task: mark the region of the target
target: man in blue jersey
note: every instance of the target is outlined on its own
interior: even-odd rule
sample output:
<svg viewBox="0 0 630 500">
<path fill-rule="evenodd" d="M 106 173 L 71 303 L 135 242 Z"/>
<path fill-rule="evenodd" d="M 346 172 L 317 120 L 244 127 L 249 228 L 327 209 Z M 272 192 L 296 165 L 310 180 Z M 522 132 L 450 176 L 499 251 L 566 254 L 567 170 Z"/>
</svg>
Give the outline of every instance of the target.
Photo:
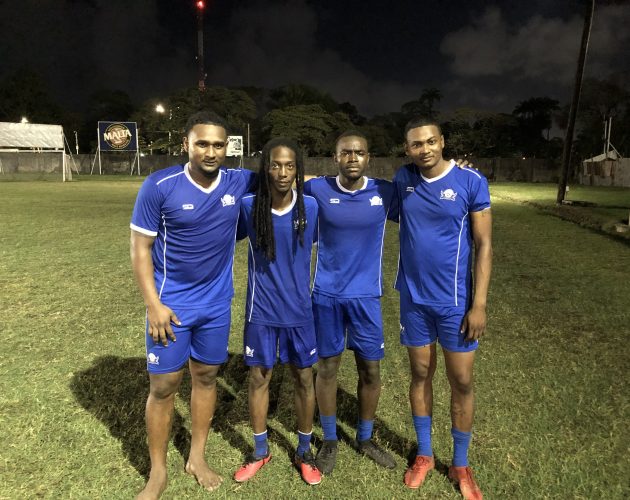
<svg viewBox="0 0 630 500">
<path fill-rule="evenodd" d="M 380 361 L 384 356 L 384 341 L 380 303 L 383 292 L 382 273 L 382 258 L 385 226 L 392 201 L 396 199 L 392 183 L 381 179 L 372 179 L 365 176 L 369 161 L 368 139 L 360 131 L 348 130 L 338 138 L 333 158 L 340 173 L 335 177 L 321 177 L 307 181 L 305 191 L 316 199 L 319 207 L 317 263 L 312 298 L 320 359 L 318 363 L 316 390 L 324 441 L 317 455 L 317 465 L 324 474 L 332 474 L 338 450 L 337 443 L 336 414 L 337 375 L 345 345 L 354 352 L 358 376 L 357 396 L 359 403 L 355 448 L 383 467 L 395 468 L 394 458 L 372 440 L 373 425 L 381 388 Z"/>
<path fill-rule="evenodd" d="M 317 204 L 314 199 L 303 194 L 304 172 L 302 156 L 297 145 L 291 139 L 277 138 L 268 142 L 262 150 L 258 188 L 255 196 L 245 197 L 242 203 L 238 237 L 249 236 L 248 281 L 244 335 L 244 359 L 249 368 L 248 399 L 255 451 L 235 473 L 233 478 L 239 483 L 252 478 L 271 458 L 267 440 L 267 416 L 269 401 L 269 384 L 277 357 L 284 363 L 289 363 L 295 386 L 295 407 L 297 418 L 299 443 L 293 460 L 305 482 L 314 486 L 321 481 L 321 473 L 316 467 L 310 446 L 315 405 L 312 366 L 317 360 L 317 346 L 309 294 L 311 250 L 316 233 L 317 219 Z M 295 180 L 297 190 L 291 189 Z"/>
<path fill-rule="evenodd" d="M 222 478 L 209 468 L 205 459 L 205 446 L 216 403 L 216 377 L 220 366 L 227 358 L 228 337 L 230 326 L 230 304 L 233 293 L 232 268 L 237 223 L 242 195 L 251 189 L 254 174 L 245 170 L 230 170 L 220 166 L 226 155 L 227 132 L 225 122 L 213 112 L 200 112 L 190 116 L 182 146 L 188 152 L 189 162 L 153 173 L 144 182 L 138 194 L 131 221 L 131 257 L 134 274 L 146 306 L 146 349 L 150 386 L 146 407 L 146 420 L 151 468 L 148 482 L 137 498 L 152 499 L 160 497 L 167 484 L 166 455 L 174 408 L 174 399 L 182 379 L 184 367 L 188 362 L 192 380 L 191 412 L 192 416 L 191 449 L 185 468 L 205 489 L 212 491 L 220 485 Z"/>
<path fill-rule="evenodd" d="M 412 162 L 400 168 L 394 179 L 400 203 L 400 260 L 396 288 L 400 291 L 401 343 L 407 346 L 411 369 L 410 400 L 413 420 L 418 442 L 417 456 L 403 478 L 409 488 L 418 488 L 434 465 L 431 442 L 432 382 L 437 363 L 436 340 L 442 345 L 447 376 L 451 389 L 451 415 L 454 446 L 453 462 L 448 476 L 458 484 L 463 496 L 468 499 L 482 499 L 482 494 L 473 477 L 467 458 L 473 422 L 474 397 L 473 388 L 473 364 L 478 342 L 486 328 L 486 304 L 492 260 L 490 196 L 486 179 L 476 169 L 460 168 L 443 158 L 444 139 L 438 124 L 434 120 L 418 118 L 408 123 L 405 130 L 405 150 Z"/>
</svg>

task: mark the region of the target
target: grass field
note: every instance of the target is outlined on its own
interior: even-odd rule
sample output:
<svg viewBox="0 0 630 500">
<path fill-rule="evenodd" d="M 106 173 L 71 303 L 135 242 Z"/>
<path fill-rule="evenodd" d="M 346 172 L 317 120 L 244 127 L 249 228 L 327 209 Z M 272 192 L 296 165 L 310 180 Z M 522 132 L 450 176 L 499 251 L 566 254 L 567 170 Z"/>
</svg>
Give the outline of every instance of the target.
<svg viewBox="0 0 630 500">
<path fill-rule="evenodd" d="M 0 361 L 0 498 L 130 498 L 142 488 L 149 466 L 143 417 L 148 385 L 145 371 L 142 303 L 132 279 L 128 254 L 128 223 L 139 180 L 124 177 L 92 180 L 84 176 L 72 183 L 36 182 L 0 182 L 0 328 L 4 349 Z M 476 368 L 477 415 L 470 458 L 486 498 L 625 498 L 630 496 L 628 423 L 630 419 L 628 372 L 630 353 L 630 250 L 628 245 L 554 216 L 522 201 L 553 204 L 554 188 L 521 184 L 492 185 L 495 245 L 494 273 L 489 302 L 489 327 L 479 352 Z M 246 393 L 246 377 L 241 354 L 241 336 L 246 273 L 246 246 L 239 244 L 235 264 L 236 291 L 229 361 L 220 376 L 220 402 L 207 449 L 208 460 L 227 479 L 217 492 L 208 495 L 182 470 L 190 439 L 189 381 L 181 388 L 169 457 L 170 484 L 164 498 L 456 498 L 460 496 L 444 475 L 451 458 L 448 390 L 441 362 L 435 386 L 434 445 L 439 465 L 419 491 L 409 491 L 401 484 L 406 462 L 415 445 L 407 397 L 408 361 L 398 342 L 398 296 L 389 288 L 383 302 L 387 351 L 382 371 L 384 384 L 376 427 L 377 438 L 394 452 L 399 466 L 393 471 L 383 470 L 356 455 L 347 443 L 353 436 L 356 403 L 353 359 L 347 355 L 341 368 L 339 417 L 343 436 L 337 469 L 316 488 L 304 485 L 288 460 L 296 442 L 290 373 L 278 367 L 274 374 L 269 428 L 273 459 L 253 481 L 239 486 L 229 478 L 250 446 Z M 579 194 L 614 207 L 629 207 L 630 191 L 585 189 Z M 392 283 L 397 257 L 396 226 L 391 225 L 386 241 L 385 282 Z"/>
</svg>

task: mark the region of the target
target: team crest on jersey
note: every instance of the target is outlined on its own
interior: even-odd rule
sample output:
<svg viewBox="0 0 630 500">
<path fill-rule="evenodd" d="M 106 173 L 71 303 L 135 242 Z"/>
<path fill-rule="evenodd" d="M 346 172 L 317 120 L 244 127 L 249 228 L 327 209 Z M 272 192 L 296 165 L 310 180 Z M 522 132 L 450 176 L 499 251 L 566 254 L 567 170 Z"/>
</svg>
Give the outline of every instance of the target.
<svg viewBox="0 0 630 500">
<path fill-rule="evenodd" d="M 340 202 L 341 201 L 337 198 L 330 198 L 330 199 L 329 203 L 332 204 L 339 204 Z"/>
<path fill-rule="evenodd" d="M 249 357 L 253 357 L 254 355 L 254 349 L 250 348 L 249 346 L 245 346 L 245 356 Z"/>
<path fill-rule="evenodd" d="M 194 209 L 194 205 L 192 204 L 183 204 L 182 207 L 183 210 L 192 210 Z"/>
<path fill-rule="evenodd" d="M 378 196 L 373 196 L 370 200 L 370 205 L 373 206 L 382 206 L 383 204 L 382 198 Z"/>
<path fill-rule="evenodd" d="M 412 192 L 414 191 L 414 187 L 412 186 L 407 186 L 406 189 L 407 192 Z"/>
<path fill-rule="evenodd" d="M 147 356 L 147 360 L 148 364 L 157 365 L 159 365 L 159 356 L 157 356 L 153 353 L 149 353 Z"/>
<path fill-rule="evenodd" d="M 235 205 L 235 198 L 233 195 L 225 194 L 221 199 L 221 200 L 223 207 L 233 205 Z"/>
<path fill-rule="evenodd" d="M 455 201 L 456 199 L 457 193 L 451 189 L 449 188 L 450 189 L 442 190 L 440 192 L 440 199 L 448 200 L 451 201 Z"/>
</svg>

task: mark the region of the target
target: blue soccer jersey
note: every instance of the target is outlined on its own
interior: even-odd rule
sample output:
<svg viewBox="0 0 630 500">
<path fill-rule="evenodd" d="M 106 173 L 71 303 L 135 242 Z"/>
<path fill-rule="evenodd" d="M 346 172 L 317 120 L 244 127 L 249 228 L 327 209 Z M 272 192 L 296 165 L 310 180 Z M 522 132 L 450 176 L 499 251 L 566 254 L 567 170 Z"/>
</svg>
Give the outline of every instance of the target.
<svg viewBox="0 0 630 500">
<path fill-rule="evenodd" d="M 385 225 L 392 203 L 397 201 L 392 183 L 384 180 L 364 177 L 364 185 L 356 191 L 349 191 L 340 184 L 338 177 L 319 177 L 305 182 L 305 192 L 316 198 L 319 208 L 317 261 L 313 288 L 313 292 L 340 298 L 379 297 L 383 294 L 382 277 L 382 262 Z"/>
<path fill-rule="evenodd" d="M 225 301 L 233 296 L 232 269 L 235 239 L 241 199 L 254 182 L 255 174 L 247 170 L 221 168 L 216 183 L 206 190 L 191 178 L 188 164 L 171 167 L 151 174 L 145 181 L 139 191 L 134 208 L 130 226 L 132 230 L 155 238 L 152 250 L 155 283 L 162 302 L 170 307 L 181 306 L 190 308 L 205 307 L 219 301 Z"/>
<path fill-rule="evenodd" d="M 473 245 L 469 213 L 490 208 L 490 199 L 487 181 L 478 171 L 468 168 L 459 169 L 452 161 L 446 172 L 432 179 L 424 178 L 414 164 L 403 165 L 393 178 L 400 202 L 400 257 L 396 288 L 408 290 L 413 303 L 430 305 L 468 307 L 471 299 L 471 274 Z"/>
<path fill-rule="evenodd" d="M 254 248 L 256 239 L 253 223 L 253 215 L 255 196 L 245 196 L 241 206 L 241 218 L 239 222 L 239 237 L 249 236 L 248 271 L 248 284 L 246 304 L 246 320 L 253 324 L 281 327 L 298 327 L 311 323 L 313 319 L 309 287 L 310 281 L 311 249 L 316 233 L 318 207 L 316 201 L 311 196 L 304 196 L 306 223 L 304 234 L 304 244 L 300 244 L 297 230 L 298 210 L 296 204 L 297 195 L 294 191 L 292 204 L 282 212 L 272 210 L 275 244 L 276 261 L 270 262 L 262 251 Z"/>
</svg>

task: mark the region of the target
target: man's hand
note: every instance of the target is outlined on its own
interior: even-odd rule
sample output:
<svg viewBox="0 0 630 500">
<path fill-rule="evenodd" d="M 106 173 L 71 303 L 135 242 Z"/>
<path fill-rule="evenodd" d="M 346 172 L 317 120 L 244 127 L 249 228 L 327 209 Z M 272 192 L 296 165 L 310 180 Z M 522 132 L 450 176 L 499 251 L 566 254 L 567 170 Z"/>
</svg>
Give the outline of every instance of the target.
<svg viewBox="0 0 630 500">
<path fill-rule="evenodd" d="M 477 340 L 484 334 L 486 326 L 486 310 L 484 306 L 474 306 L 468 311 L 463 320 L 460 332 L 463 333 L 467 332 L 466 341 L 472 341 Z"/>
<path fill-rule="evenodd" d="M 161 342 L 165 346 L 167 346 L 169 337 L 174 342 L 177 340 L 171 326 L 171 321 L 180 327 L 181 323 L 173 311 L 168 307 L 160 303 L 159 304 L 147 307 L 147 319 L 149 327 L 149 333 L 155 343 Z"/>
<path fill-rule="evenodd" d="M 456 160 L 454 160 L 459 169 L 467 167 L 470 168 L 474 168 L 472 163 L 469 163 L 468 160 L 464 160 L 460 158 Z"/>
</svg>

